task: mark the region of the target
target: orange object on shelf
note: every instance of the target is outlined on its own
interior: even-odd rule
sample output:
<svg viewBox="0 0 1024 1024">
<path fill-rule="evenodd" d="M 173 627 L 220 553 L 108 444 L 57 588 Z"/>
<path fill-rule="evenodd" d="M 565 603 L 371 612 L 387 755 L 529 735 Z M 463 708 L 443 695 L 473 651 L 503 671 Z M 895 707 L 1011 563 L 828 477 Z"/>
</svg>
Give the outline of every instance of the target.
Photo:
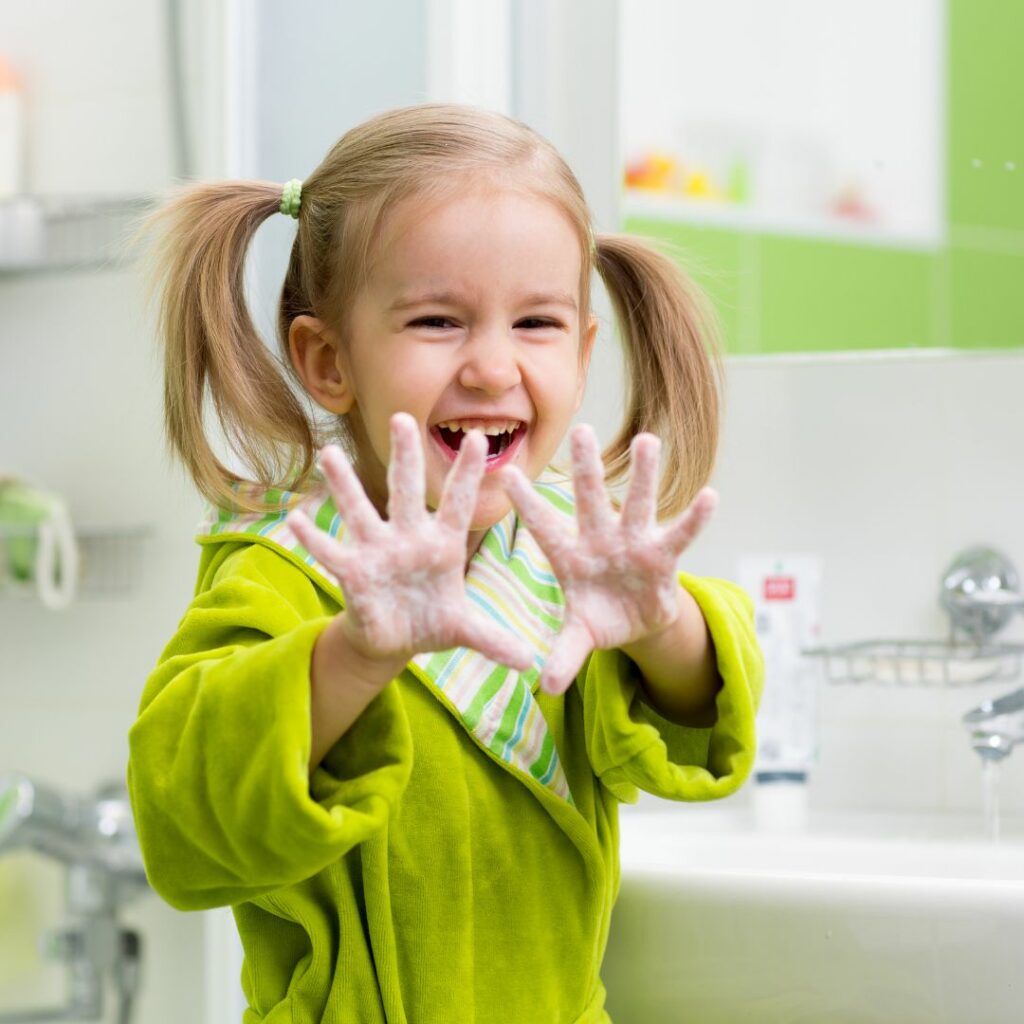
<svg viewBox="0 0 1024 1024">
<path fill-rule="evenodd" d="M 727 198 L 725 193 L 714 181 L 712 174 L 704 168 L 697 166 L 689 166 L 670 154 L 656 151 L 644 155 L 626 164 L 624 181 L 626 188 L 644 190 L 702 200 L 723 200 Z"/>
<path fill-rule="evenodd" d="M 625 175 L 625 183 L 627 187 L 657 191 L 671 191 L 674 180 L 678 178 L 680 171 L 678 163 L 673 157 L 665 153 L 653 152 L 627 164 Z"/>
</svg>

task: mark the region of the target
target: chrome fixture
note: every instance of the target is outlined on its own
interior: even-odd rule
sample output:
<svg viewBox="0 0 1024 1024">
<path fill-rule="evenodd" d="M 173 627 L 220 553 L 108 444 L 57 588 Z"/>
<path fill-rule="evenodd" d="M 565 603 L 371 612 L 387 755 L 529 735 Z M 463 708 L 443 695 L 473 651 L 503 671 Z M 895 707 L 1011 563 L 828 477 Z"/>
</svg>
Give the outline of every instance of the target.
<svg viewBox="0 0 1024 1024">
<path fill-rule="evenodd" d="M 120 781 L 103 785 L 90 798 L 68 797 L 21 774 L 0 775 L 0 854 L 19 848 L 32 849 L 67 864 L 67 926 L 46 932 L 40 946 L 43 957 L 66 962 L 69 974 L 69 1002 L 61 1007 L 0 1013 L 0 1024 L 69 1020 L 104 1020 L 103 977 L 109 970 L 120 997 L 118 1024 L 130 1024 L 140 975 L 141 937 L 135 930 L 121 927 L 116 915 L 121 905 L 149 888 L 138 844 L 126 788 Z"/>
<path fill-rule="evenodd" d="M 1009 755 L 1015 745 L 1024 739 L 1024 688 L 1020 688 L 995 700 L 986 701 L 964 715 L 962 721 L 970 731 L 970 738 L 973 749 L 984 761 L 1000 761 Z"/>
<path fill-rule="evenodd" d="M 1015 683 L 1021 677 L 1024 642 L 995 642 L 992 637 L 1007 626 L 1016 612 L 1024 612 L 1024 595 L 1020 590 L 1020 578 L 1012 562 L 1001 552 L 989 546 L 977 545 L 959 552 L 940 577 L 939 602 L 951 621 L 947 640 L 881 639 L 803 648 L 801 655 L 822 658 L 825 681 L 836 683 L 864 683 L 903 686 L 960 686 L 987 683 Z M 1003 759 L 1024 736 L 1024 688 L 1009 691 L 1002 697 L 982 703 L 961 717 L 970 734 L 972 746 L 987 763 Z"/>
<path fill-rule="evenodd" d="M 942 604 L 949 610 L 955 624 L 981 645 L 990 635 L 1004 628 L 1016 612 L 1024 612 L 1024 596 L 1019 591 L 1019 577 L 1013 565 L 1005 555 L 991 548 L 975 547 L 965 551 L 956 559 L 943 576 Z M 994 700 L 987 700 L 962 716 L 962 723 L 969 732 L 972 748 L 985 761 L 999 761 L 1008 756 L 1015 745 L 1024 739 L 1024 688 L 1019 688 Z"/>
<path fill-rule="evenodd" d="M 1024 612 L 1024 596 L 1019 591 L 1019 577 L 1014 566 L 1004 554 L 992 548 L 977 546 L 964 551 L 956 558 L 943 575 L 940 602 L 950 615 L 954 626 L 966 634 L 977 644 L 984 643 L 987 638 L 1005 627 L 1016 611 Z"/>
</svg>

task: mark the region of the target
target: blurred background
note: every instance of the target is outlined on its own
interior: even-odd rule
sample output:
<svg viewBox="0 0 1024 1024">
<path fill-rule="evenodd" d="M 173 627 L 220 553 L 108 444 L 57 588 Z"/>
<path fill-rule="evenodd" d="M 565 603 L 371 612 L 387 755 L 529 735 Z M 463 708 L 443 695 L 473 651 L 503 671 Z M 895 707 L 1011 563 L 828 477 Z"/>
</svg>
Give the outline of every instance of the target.
<svg viewBox="0 0 1024 1024">
<path fill-rule="evenodd" d="M 736 579 L 745 556 L 815 560 L 821 571 L 813 640 L 834 645 L 874 638 L 946 639 L 950 622 L 939 602 L 940 580 L 956 554 L 972 545 L 990 545 L 1024 565 L 1024 60 L 1024 8 L 992 0 L 772 0 L 562 0 L 379 0 L 375 3 L 262 0 L 37 0 L 0 6 L 0 473 L 61 496 L 82 543 L 81 591 L 71 606 L 52 611 L 13 578 L 0 594 L 0 773 L 15 770 L 73 793 L 124 777 L 129 731 L 145 679 L 191 598 L 199 552 L 192 536 L 203 509 L 191 485 L 163 453 L 160 360 L 139 269 L 126 255 L 123 233 L 154 195 L 180 178 L 304 178 L 345 130 L 380 110 L 430 100 L 472 102 L 520 117 L 554 142 L 581 178 L 599 231 L 631 230 L 666 243 L 711 295 L 723 323 L 727 378 L 716 486 L 720 509 L 681 565 L 696 574 Z M 815 689 L 811 807 L 982 817 L 980 766 L 959 720 L 965 710 L 1008 687 L 984 682 L 971 686 L 836 684 L 822 672 Z M 148 1024 L 223 1019 L 234 1004 L 233 947 L 223 914 L 178 914 L 148 895 L 124 910 L 147 942 L 138 1018 Z M 0 1012 L 62 1001 L 66 972 L 40 950 L 40 935 L 60 922 L 66 897 L 63 865 L 26 850 L 0 851 Z M 610 441 L 622 409 L 621 361 L 606 299 L 597 297 L 603 324 L 581 419 Z M 295 222 L 280 216 L 261 229 L 250 265 L 250 304 L 267 340 Z M 1004 808 L 1024 813 L 1024 755 L 1007 758 L 1000 785 Z M 1019 614 L 999 639 L 1024 642 Z"/>
</svg>

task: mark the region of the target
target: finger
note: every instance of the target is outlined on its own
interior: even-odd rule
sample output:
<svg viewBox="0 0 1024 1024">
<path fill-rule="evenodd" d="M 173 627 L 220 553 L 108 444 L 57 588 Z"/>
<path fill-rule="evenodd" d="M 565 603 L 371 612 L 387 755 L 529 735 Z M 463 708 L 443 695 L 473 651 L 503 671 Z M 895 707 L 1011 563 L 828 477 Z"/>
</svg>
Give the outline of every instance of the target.
<svg viewBox="0 0 1024 1024">
<path fill-rule="evenodd" d="M 383 532 L 383 524 L 376 510 L 367 497 L 347 458 L 337 445 L 332 444 L 324 447 L 319 454 L 320 464 L 329 488 L 348 530 L 350 530 L 354 539 L 364 542 L 379 538 Z"/>
<path fill-rule="evenodd" d="M 541 672 L 540 687 L 543 692 L 556 696 L 565 692 L 574 681 L 587 656 L 594 648 L 593 639 L 588 629 L 579 620 L 567 620 L 558 635 Z"/>
<path fill-rule="evenodd" d="M 317 527 L 305 512 L 297 508 L 287 514 L 285 522 L 300 542 L 313 557 L 339 575 L 344 563 L 345 556 L 338 541 Z"/>
<path fill-rule="evenodd" d="M 604 481 L 604 469 L 600 456 L 597 437 L 592 427 L 587 424 L 580 424 L 573 428 L 571 435 L 571 446 L 573 469 L 573 485 L 580 532 L 606 532 L 613 528 L 613 514 Z"/>
<path fill-rule="evenodd" d="M 521 672 L 527 671 L 533 666 L 535 655 L 532 647 L 507 629 L 501 627 L 481 612 L 469 606 L 466 615 L 461 619 L 457 633 L 457 642 L 461 645 L 478 651 L 497 663 L 507 665 Z"/>
<path fill-rule="evenodd" d="M 663 542 L 674 555 L 681 553 L 701 531 L 714 513 L 718 503 L 718 494 L 712 487 L 703 487 L 685 513 L 674 523 L 667 527 L 663 536 Z"/>
<path fill-rule="evenodd" d="M 388 485 L 388 500 L 387 505 L 388 519 L 400 528 L 412 528 L 425 518 L 425 478 L 423 450 L 418 426 L 414 417 L 404 412 L 397 412 L 390 418 L 390 449 L 387 475 Z"/>
<path fill-rule="evenodd" d="M 530 481 L 518 467 L 510 466 L 501 471 L 500 480 L 514 504 L 522 520 L 548 557 L 557 575 L 562 562 L 562 555 L 571 541 L 561 520 L 548 503 L 535 492 Z"/>
<path fill-rule="evenodd" d="M 445 481 L 436 517 L 446 525 L 461 533 L 467 532 L 475 509 L 480 482 L 484 475 L 488 446 L 482 431 L 474 428 L 463 438 L 457 457 Z"/>
<path fill-rule="evenodd" d="M 654 524 L 661 440 L 651 433 L 642 433 L 635 436 L 631 443 L 631 476 L 628 493 L 622 506 L 620 524 L 625 532 L 639 532 Z"/>
</svg>

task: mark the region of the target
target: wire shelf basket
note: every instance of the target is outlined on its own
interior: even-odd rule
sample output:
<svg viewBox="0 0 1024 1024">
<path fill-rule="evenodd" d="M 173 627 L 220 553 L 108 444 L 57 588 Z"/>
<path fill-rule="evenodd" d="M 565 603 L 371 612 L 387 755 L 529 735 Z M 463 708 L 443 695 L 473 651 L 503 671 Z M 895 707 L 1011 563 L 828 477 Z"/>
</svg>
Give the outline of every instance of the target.
<svg viewBox="0 0 1024 1024">
<path fill-rule="evenodd" d="M 125 596 L 135 591 L 141 582 L 147 541 L 154 533 L 151 527 L 138 526 L 120 529 L 92 527 L 79 532 L 79 545 L 81 560 L 81 584 L 83 596 Z"/>
<path fill-rule="evenodd" d="M 78 582 L 75 597 L 83 598 L 126 597 L 136 591 L 142 579 L 147 543 L 155 532 L 150 525 L 113 527 L 101 526 L 78 526 L 74 530 L 79 557 Z M 0 594 L 18 599 L 36 599 L 35 582 L 14 578 L 7 570 L 3 554 L 5 543 L 8 539 L 34 537 L 34 527 L 3 524 L 0 528 Z"/>
<path fill-rule="evenodd" d="M 959 687 L 991 682 L 1010 682 L 1020 676 L 1024 644 L 987 642 L 981 644 L 951 640 L 947 642 L 930 640 L 895 640 L 878 639 L 845 644 L 804 648 L 801 652 L 804 656 L 822 658 L 824 679 L 828 682 L 842 684 L 868 683 L 894 687 L 911 686 Z"/>
<path fill-rule="evenodd" d="M 1014 615 L 1024 611 L 1024 596 L 1015 567 L 1003 553 L 989 546 L 977 545 L 959 552 L 942 576 L 938 603 L 950 617 L 949 640 L 873 639 L 858 642 L 801 648 L 802 656 L 821 659 L 824 681 L 832 683 L 867 683 L 893 687 L 957 687 L 985 683 L 1007 683 L 1018 679 L 1021 674 L 1024 643 L 996 642 L 992 637 L 1007 626 Z"/>
<path fill-rule="evenodd" d="M 133 196 L 40 198 L 26 196 L 0 204 L 0 274 L 27 273 L 118 267 L 132 261 L 128 241 L 137 229 L 142 214 L 154 205 L 150 197 Z"/>
</svg>

